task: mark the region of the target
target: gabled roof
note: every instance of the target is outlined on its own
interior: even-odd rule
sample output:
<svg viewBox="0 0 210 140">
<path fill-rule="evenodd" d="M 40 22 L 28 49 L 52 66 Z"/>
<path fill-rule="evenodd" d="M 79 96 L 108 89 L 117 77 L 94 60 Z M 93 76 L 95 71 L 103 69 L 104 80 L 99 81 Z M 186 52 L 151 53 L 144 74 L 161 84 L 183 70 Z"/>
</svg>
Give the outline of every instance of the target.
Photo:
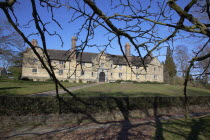
<svg viewBox="0 0 210 140">
<path fill-rule="evenodd" d="M 65 61 L 70 60 L 70 57 L 72 52 L 71 51 L 59 50 L 48 49 L 47 52 L 48 50 L 48 54 L 50 58 L 50 59 L 54 60 L 58 60 Z"/>
<path fill-rule="evenodd" d="M 48 53 L 50 57 L 50 59 L 55 60 L 66 61 L 70 60 L 70 56 L 72 55 L 72 51 L 60 50 L 48 49 Z M 92 63 L 92 59 L 96 58 L 100 53 L 82 52 L 84 53 L 78 52 L 77 53 L 76 57 L 78 62 Z M 127 63 L 124 57 L 125 56 L 119 55 L 106 54 L 113 62 L 116 65 L 126 65 Z M 131 61 L 131 64 L 135 66 L 139 66 L 139 67 L 143 66 L 143 64 L 141 58 L 137 56 L 132 56 L 130 57 Z M 144 60 L 145 64 L 149 64 L 153 58 L 154 57 L 148 57 Z"/>
<path fill-rule="evenodd" d="M 88 63 L 92 63 L 92 59 L 96 58 L 99 54 L 100 53 L 94 53 L 86 52 L 80 53 L 82 52 L 77 52 L 77 61 L 85 62 Z"/>
</svg>

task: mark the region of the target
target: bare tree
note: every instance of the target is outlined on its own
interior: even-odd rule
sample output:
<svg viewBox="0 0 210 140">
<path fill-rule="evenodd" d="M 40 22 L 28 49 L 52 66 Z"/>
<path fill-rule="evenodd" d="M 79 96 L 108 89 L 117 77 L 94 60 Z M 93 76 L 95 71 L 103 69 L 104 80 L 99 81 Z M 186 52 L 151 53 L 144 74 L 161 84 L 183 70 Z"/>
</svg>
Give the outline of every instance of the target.
<svg viewBox="0 0 210 140">
<path fill-rule="evenodd" d="M 189 52 L 187 46 L 181 45 L 177 46 L 176 47 L 176 48 L 174 52 L 174 56 L 176 57 L 174 57 L 176 61 L 177 70 L 178 74 L 179 75 L 184 78 L 186 75 L 188 64 L 189 60 L 190 62 L 190 57 Z"/>
<path fill-rule="evenodd" d="M 208 58 L 202 61 L 196 62 L 194 68 L 194 69 L 198 70 L 196 71 L 197 73 L 195 75 L 197 79 L 199 79 L 204 83 L 206 84 L 206 82 L 207 84 L 209 79 L 208 78 L 210 74 L 210 58 Z M 203 46 L 197 46 L 197 49 L 195 50 L 201 50 L 200 54 L 198 55 L 201 56 L 205 55 L 209 53 L 210 53 L 210 46 L 208 43 L 207 45 L 204 49 Z"/>
<path fill-rule="evenodd" d="M 27 24 L 33 24 L 39 36 L 42 41 L 43 51 L 46 57 L 47 63 L 44 62 L 42 58 L 28 39 L 28 36 L 21 30 L 21 26 L 18 24 L 18 20 L 14 8 L 17 5 L 21 5 L 21 2 L 16 2 L 16 0 L 8 0 L 5 2 L 0 2 L 0 8 L 2 9 L 8 20 L 13 27 L 21 36 L 26 43 L 30 46 L 41 62 L 43 66 L 47 71 L 55 83 L 57 91 L 58 85 L 60 86 L 71 95 L 76 98 L 78 98 L 68 91 L 57 79 L 54 73 L 47 50 L 46 40 L 46 36 L 53 36 L 55 35 L 61 38 L 56 32 L 49 31 L 47 27 L 50 22 L 54 22 L 61 28 L 61 24 L 55 18 L 55 14 L 60 14 L 53 11 L 59 8 L 63 8 L 62 11 L 67 9 L 71 16 L 70 22 L 80 21 L 82 24 L 77 33 L 78 37 L 85 34 L 85 38 L 81 38 L 81 43 L 80 45 L 82 53 L 86 47 L 92 47 L 97 45 L 91 44 L 91 40 L 93 40 L 97 34 L 97 29 L 102 29 L 107 32 L 106 37 L 107 42 L 106 47 L 112 47 L 110 42 L 117 41 L 122 52 L 128 64 L 130 65 L 129 60 L 126 56 L 122 46 L 122 42 L 125 38 L 130 41 L 135 48 L 136 52 L 141 59 L 145 70 L 146 70 L 145 60 L 152 52 L 161 50 L 161 48 L 169 45 L 173 45 L 173 42 L 180 38 L 187 39 L 191 38 L 195 41 L 203 40 L 207 42 L 200 50 L 196 50 L 193 57 L 190 61 L 189 65 L 186 71 L 184 94 L 186 98 L 185 102 L 187 105 L 187 85 L 191 70 L 196 62 L 204 61 L 210 57 L 210 53 L 200 55 L 203 48 L 205 48 L 207 43 L 209 42 L 210 32 L 209 28 L 210 24 L 198 18 L 199 15 L 192 13 L 196 11 L 201 14 L 205 14 L 208 22 L 210 18 L 210 12 L 209 8 L 210 4 L 209 0 L 207 0 L 202 4 L 197 0 L 193 0 L 185 1 L 185 4 L 178 4 L 178 1 L 174 0 L 166 0 L 160 1 L 156 0 L 146 1 L 142 2 L 142 1 L 121 0 L 117 1 L 105 1 L 102 7 L 98 1 L 90 0 L 82 0 L 84 1 L 77 0 L 73 1 L 49 0 L 41 0 L 37 1 L 33 0 L 30 1 L 30 6 L 32 13 L 31 19 Z M 44 20 L 44 16 L 37 11 L 40 7 L 48 9 L 51 16 L 51 21 L 49 22 Z M 58 92 L 56 97 L 60 98 Z M 103 8 L 105 4 L 107 8 Z"/>
<path fill-rule="evenodd" d="M 24 43 L 21 37 L 13 28 L 10 24 L 9 22 L 4 19 L 1 19 L 0 32 L 0 57 L 2 65 L 4 66 L 7 70 L 9 66 L 13 65 L 14 57 L 16 57 L 18 51 L 19 52 L 23 52 L 24 49 L 25 51 L 24 44 Z"/>
</svg>

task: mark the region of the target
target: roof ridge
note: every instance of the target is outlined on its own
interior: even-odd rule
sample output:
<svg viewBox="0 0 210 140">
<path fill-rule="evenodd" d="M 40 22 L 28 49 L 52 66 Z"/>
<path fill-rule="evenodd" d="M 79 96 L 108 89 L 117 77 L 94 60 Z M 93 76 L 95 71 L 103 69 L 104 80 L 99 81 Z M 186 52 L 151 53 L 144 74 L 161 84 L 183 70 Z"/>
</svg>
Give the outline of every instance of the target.
<svg viewBox="0 0 210 140">
<path fill-rule="evenodd" d="M 62 50 L 52 49 L 48 49 L 46 50 L 50 50 L 61 51 L 71 51 L 69 50 Z"/>
<path fill-rule="evenodd" d="M 95 54 L 99 54 L 99 53 L 87 52 L 77 52 L 80 53 L 88 53 Z"/>
</svg>

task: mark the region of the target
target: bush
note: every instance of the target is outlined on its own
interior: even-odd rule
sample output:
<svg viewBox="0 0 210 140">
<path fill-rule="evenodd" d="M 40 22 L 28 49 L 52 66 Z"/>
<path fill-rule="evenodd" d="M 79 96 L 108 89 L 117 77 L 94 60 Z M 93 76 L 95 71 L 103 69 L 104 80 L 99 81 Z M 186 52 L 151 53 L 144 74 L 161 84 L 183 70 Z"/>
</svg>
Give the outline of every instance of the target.
<svg viewBox="0 0 210 140">
<path fill-rule="evenodd" d="M 67 80 L 62 81 L 65 82 L 69 82 L 69 80 L 65 79 Z"/>
<path fill-rule="evenodd" d="M 139 83 L 137 81 L 127 80 L 116 80 L 115 83 L 119 83 L 126 82 Z"/>
<path fill-rule="evenodd" d="M 154 108 L 156 105 L 160 108 L 165 107 L 182 107 L 184 102 L 184 97 L 79 97 L 83 101 L 89 104 L 85 104 L 70 97 L 63 97 L 61 103 L 61 109 L 62 113 L 95 113 L 107 111 L 112 111 L 117 110 L 124 111 L 144 109 Z M 53 114 L 58 113 L 59 108 L 58 105 L 58 100 L 54 97 L 42 97 L 10 96 L 0 96 L 0 116 L 11 115 L 30 115 L 49 114 Z M 208 104 L 210 101 L 210 96 L 192 96 L 188 97 L 189 101 L 189 105 L 195 105 Z"/>
<path fill-rule="evenodd" d="M 28 78 L 28 77 L 25 77 L 21 78 L 21 80 L 26 81 L 31 81 L 33 80 Z"/>
<path fill-rule="evenodd" d="M 207 89 L 210 89 L 210 83 L 208 83 L 204 85 Z"/>
<path fill-rule="evenodd" d="M 79 79 L 79 83 L 83 83 L 82 79 Z"/>
<path fill-rule="evenodd" d="M 45 82 L 53 82 L 53 80 L 51 79 L 46 79 Z"/>
<path fill-rule="evenodd" d="M 120 83 L 124 80 L 116 80 L 115 83 Z"/>
<path fill-rule="evenodd" d="M 141 84 L 162 84 L 164 83 L 153 81 L 148 81 L 144 82 L 138 82 Z"/>
<path fill-rule="evenodd" d="M 7 80 L 8 78 L 9 77 L 5 75 L 1 75 L 0 78 L 0 80 Z"/>
<path fill-rule="evenodd" d="M 12 74 L 14 78 L 14 80 L 20 80 L 21 78 L 21 74 L 22 70 L 21 67 L 10 67 L 8 71 L 10 71 Z"/>
<path fill-rule="evenodd" d="M 87 83 L 91 84 L 95 82 L 92 81 L 87 81 Z"/>
</svg>

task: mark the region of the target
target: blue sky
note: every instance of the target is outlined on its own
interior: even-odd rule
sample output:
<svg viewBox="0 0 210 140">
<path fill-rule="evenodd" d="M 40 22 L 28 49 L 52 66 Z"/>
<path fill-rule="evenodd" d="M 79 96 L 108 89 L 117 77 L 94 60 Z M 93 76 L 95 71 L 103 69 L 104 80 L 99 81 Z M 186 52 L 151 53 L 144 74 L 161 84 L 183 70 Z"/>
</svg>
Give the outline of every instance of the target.
<svg viewBox="0 0 210 140">
<path fill-rule="evenodd" d="M 59 49 L 66 50 L 70 49 L 71 45 L 71 36 L 75 36 L 81 26 L 84 22 L 84 18 L 80 18 L 71 23 L 69 23 L 71 17 L 74 11 L 64 8 L 55 9 L 55 19 L 62 25 L 63 31 L 53 22 L 47 25 L 47 28 L 52 34 L 55 30 L 62 38 L 65 45 L 61 48 L 61 43 L 58 37 L 51 37 L 47 36 L 47 45 L 48 49 Z M 18 21 L 22 26 L 28 23 L 32 18 L 31 13 L 32 15 L 31 6 L 29 2 L 30 1 L 20 0 L 21 5 L 17 4 L 15 7 L 15 13 L 18 18 Z M 95 38 L 89 43 L 99 45 L 97 46 L 108 44 L 107 38 L 114 36 L 110 34 L 105 34 L 108 32 L 102 28 L 97 28 L 95 31 Z M 108 2 L 104 0 L 97 0 L 97 6 L 102 9 L 104 13 L 109 15 L 113 15 L 113 13 L 117 13 L 121 14 L 123 10 L 122 8 L 118 8 L 118 11 L 114 10 L 110 10 L 111 5 L 106 3 Z M 194 42 L 191 38 L 187 39 L 180 36 L 177 36 L 179 39 L 174 42 L 174 46 L 180 45 L 184 45 L 190 48 L 188 49 L 192 51 L 192 48 L 197 46 L 199 43 Z M 115 40 L 111 43 L 112 47 L 108 48 L 107 51 L 108 53 L 121 55 L 122 54 L 119 47 L 117 40 Z M 51 21 L 50 15 L 46 9 L 39 6 L 38 11 L 41 16 L 42 20 L 45 22 Z M 27 36 L 32 33 L 36 33 L 35 27 L 33 22 L 31 22 L 28 28 L 20 28 L 25 34 Z M 169 35 L 168 27 L 163 26 L 159 26 L 157 31 L 159 31 L 157 35 L 162 36 Z M 91 47 L 84 50 L 90 52 L 98 52 L 104 48 Z M 77 46 L 85 38 L 86 32 L 82 32 L 79 37 L 77 42 Z M 165 55 L 166 51 L 166 48 L 164 48 L 156 52 L 152 55 Z M 42 46 L 40 42 L 41 42 L 39 36 L 35 35 L 29 36 L 29 40 L 36 39 L 38 40 L 40 46 Z M 183 1 L 185 0 L 181 0 L 176 3 L 184 7 L 189 0 Z M 156 12 L 158 9 L 157 5 L 153 5 L 153 7 L 149 10 L 152 12 Z M 115 25 L 119 27 L 122 26 L 122 27 L 126 24 L 119 22 L 114 22 Z M 131 46 L 131 54 L 138 55 L 135 51 L 133 46 Z M 122 42 L 123 46 L 126 42 L 130 42 L 126 38 L 122 38 Z M 148 28 L 148 23 L 144 23 L 141 28 Z M 159 56 L 160 61 L 164 61 L 166 56 Z M 2 11 L 0 11 L 1 19 L 5 18 Z M 74 0 L 70 0 L 70 4 L 73 5 L 75 4 Z M 143 43 L 146 39 L 139 39 L 138 41 Z M 144 1 L 144 5 L 149 5 L 148 1 Z M 162 46 L 166 46 L 169 44 L 163 43 Z M 176 21 L 176 17 L 175 15 L 173 20 Z M 87 7 L 87 12 L 91 12 L 90 11 Z M 128 13 L 130 12 L 125 11 L 124 14 Z M 183 34 L 187 36 L 189 34 L 185 33 Z M 143 50 L 140 51 L 144 54 Z M 116 2 L 113 4 L 117 4 Z"/>
</svg>

